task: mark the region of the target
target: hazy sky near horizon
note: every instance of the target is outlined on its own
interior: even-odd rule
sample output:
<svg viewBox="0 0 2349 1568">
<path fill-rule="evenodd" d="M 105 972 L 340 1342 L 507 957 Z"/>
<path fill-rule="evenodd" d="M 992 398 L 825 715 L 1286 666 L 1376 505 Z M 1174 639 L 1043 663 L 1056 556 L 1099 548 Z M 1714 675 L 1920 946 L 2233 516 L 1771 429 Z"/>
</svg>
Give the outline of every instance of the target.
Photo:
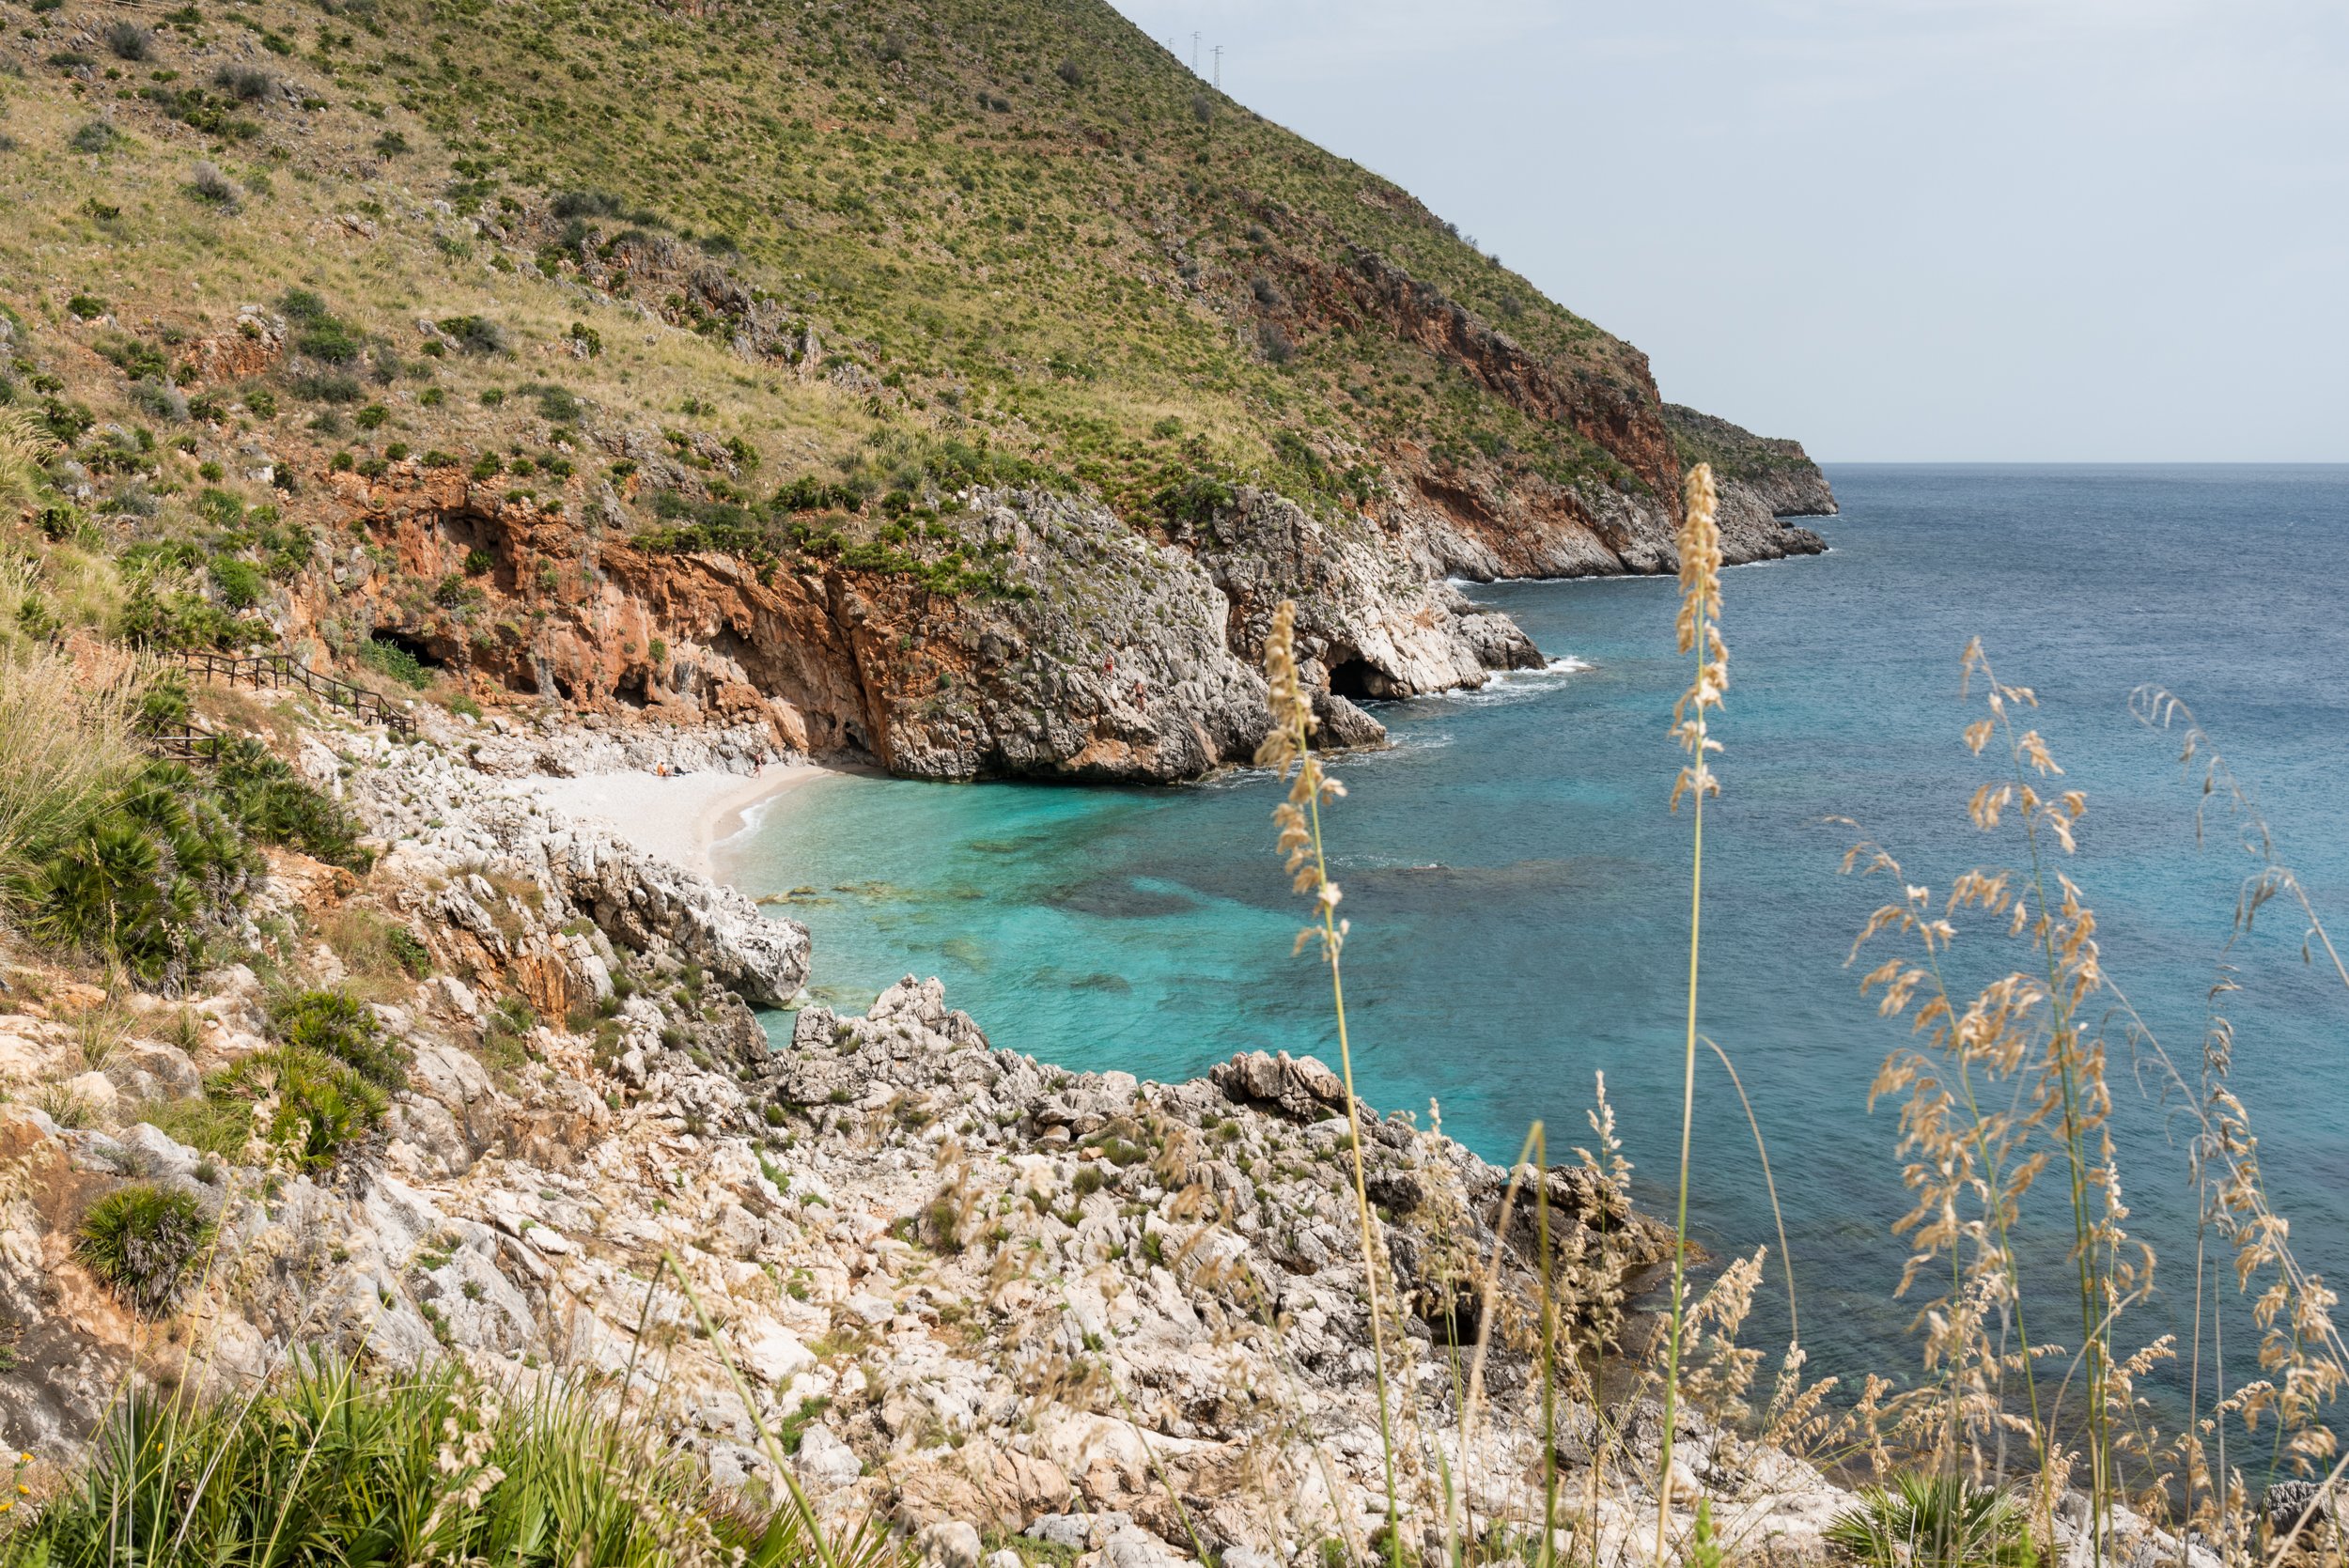
<svg viewBox="0 0 2349 1568">
<path fill-rule="evenodd" d="M 1223 88 L 1249 107 L 1404 185 L 1550 296 L 1647 350 L 1662 393 L 1840 460 L 2349 460 L 2349 0 L 1112 0 L 1180 57 L 1223 43 Z"/>
</svg>

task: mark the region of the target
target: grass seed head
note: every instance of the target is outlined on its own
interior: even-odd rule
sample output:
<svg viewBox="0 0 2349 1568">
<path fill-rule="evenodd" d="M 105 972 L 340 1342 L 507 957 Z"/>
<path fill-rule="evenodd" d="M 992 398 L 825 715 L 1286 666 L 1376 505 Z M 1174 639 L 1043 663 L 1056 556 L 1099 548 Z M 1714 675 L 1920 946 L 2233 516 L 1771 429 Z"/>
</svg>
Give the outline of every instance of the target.
<svg viewBox="0 0 2349 1568">
<path fill-rule="evenodd" d="M 1706 711 L 1719 707 L 1728 682 L 1726 647 L 1718 631 L 1720 604 L 1720 544 L 1718 524 L 1718 496 L 1710 465 L 1700 463 L 1688 473 L 1685 489 L 1683 518 L 1677 536 L 1681 599 L 1677 621 L 1678 651 L 1700 655 L 1692 683 L 1674 706 L 1673 736 L 1691 759 L 1676 779 L 1671 801 L 1675 809 L 1684 793 L 1719 794 L 1719 783 L 1709 767 L 1707 753 L 1720 749 L 1709 737 Z"/>
</svg>

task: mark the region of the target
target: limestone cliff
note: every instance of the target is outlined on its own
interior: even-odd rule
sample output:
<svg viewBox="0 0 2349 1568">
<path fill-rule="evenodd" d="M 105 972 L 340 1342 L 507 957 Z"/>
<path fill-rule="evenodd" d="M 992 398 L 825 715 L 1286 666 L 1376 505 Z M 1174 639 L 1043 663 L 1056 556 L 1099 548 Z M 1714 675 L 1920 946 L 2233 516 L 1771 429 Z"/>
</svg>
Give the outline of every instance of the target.
<svg viewBox="0 0 2349 1568">
<path fill-rule="evenodd" d="M 1540 656 L 1512 624 L 1395 560 L 1368 522 L 1318 520 L 1281 497 L 1248 491 L 1200 527 L 1162 544 L 1126 527 L 1096 506 L 1029 492 L 975 492 L 954 510 L 995 578 L 988 592 L 936 593 L 913 575 L 814 560 L 760 567 L 724 551 L 660 551 L 604 528 L 591 505 L 547 506 L 408 459 L 371 484 L 340 476 L 336 497 L 377 542 L 374 551 L 353 550 L 301 605 L 295 635 L 366 629 L 474 685 L 589 707 L 622 706 L 770 722 L 783 745 L 806 753 L 862 752 L 897 773 L 934 778 L 1023 775 L 1169 782 L 1250 758 L 1268 722 L 1258 661 L 1272 608 L 1294 598 L 1332 738 L 1361 744 L 1383 732 L 1349 700 L 1480 685 L 1488 671 L 1534 664 Z"/>
</svg>

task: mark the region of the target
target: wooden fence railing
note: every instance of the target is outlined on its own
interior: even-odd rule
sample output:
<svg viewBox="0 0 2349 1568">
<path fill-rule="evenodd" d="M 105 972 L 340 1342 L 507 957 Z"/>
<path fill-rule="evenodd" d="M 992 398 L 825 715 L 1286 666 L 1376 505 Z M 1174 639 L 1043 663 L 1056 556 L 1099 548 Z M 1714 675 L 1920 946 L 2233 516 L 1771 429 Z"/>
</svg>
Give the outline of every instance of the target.
<svg viewBox="0 0 2349 1568">
<path fill-rule="evenodd" d="M 394 734 L 407 738 L 416 733 L 413 720 L 375 692 L 310 669 L 289 655 L 281 653 L 234 655 L 184 649 L 176 656 L 182 668 L 204 677 L 270 689 L 301 688 L 365 722 L 380 722 Z M 232 737 L 194 731 L 139 730 L 138 740 L 150 754 L 173 760 L 209 765 L 217 765 Z"/>
<path fill-rule="evenodd" d="M 269 689 L 302 688 L 365 722 L 379 722 L 395 735 L 409 738 L 415 733 L 414 721 L 378 693 L 310 669 L 290 655 L 282 652 L 235 655 L 205 651 L 183 651 L 177 655 L 183 667 L 205 677 Z"/>
<path fill-rule="evenodd" d="M 156 756 L 173 760 L 210 765 L 217 763 L 229 740 L 228 737 L 194 732 L 165 733 L 140 731 L 137 738 L 145 749 Z"/>
</svg>

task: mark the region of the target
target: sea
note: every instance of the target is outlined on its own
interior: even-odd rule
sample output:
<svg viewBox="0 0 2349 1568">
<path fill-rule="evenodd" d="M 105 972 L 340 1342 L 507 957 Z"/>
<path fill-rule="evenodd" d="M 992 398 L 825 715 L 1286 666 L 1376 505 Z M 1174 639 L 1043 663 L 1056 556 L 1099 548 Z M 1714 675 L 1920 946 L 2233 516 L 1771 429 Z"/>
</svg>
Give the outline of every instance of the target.
<svg viewBox="0 0 2349 1568">
<path fill-rule="evenodd" d="M 2349 1275 L 2349 992 L 2289 900 L 2237 919 L 2261 839 L 2349 942 L 2349 643 L 2337 566 L 2349 543 L 2349 466 L 1830 466 L 1842 514 L 1815 520 L 1828 553 L 1726 571 L 1722 623 L 1732 671 L 1705 827 L 1700 1028 L 1734 1063 L 1752 1116 L 1709 1048 L 1697 1064 L 1690 1231 L 1711 1265 L 1766 1247 L 1764 1288 L 1744 1341 L 1775 1356 L 1797 1328 L 1812 1374 L 1916 1375 L 1922 1286 L 1895 1295 L 1909 1249 L 1893 1225 L 1907 1205 L 1895 1104 L 1870 1102 L 1879 1066 L 1915 1041 L 1859 990 L 1861 973 L 1905 949 L 1890 937 L 1852 953 L 1871 911 L 1915 885 L 1938 901 L 1968 867 L 2018 864 L 2020 838 L 1970 826 L 1968 799 L 2004 767 L 1962 743 L 1983 690 L 1961 691 L 1961 652 L 1978 637 L 2000 681 L 2036 693 L 2022 714 L 2089 806 L 2062 871 L 2092 910 L 2111 989 L 2098 998 L 2127 1227 L 2157 1255 L 2152 1292 L 2123 1321 L 2124 1344 L 2177 1333 L 2181 1356 L 2147 1380 L 2172 1404 L 2193 1337 L 2198 1249 L 2212 1300 L 2229 1289 L 2189 1174 L 2206 1040 L 2220 1015 L 2232 1025 L 2232 1086 L 2248 1110 L 2270 1189 L 2309 1267 Z M 1332 760 L 1348 792 L 1324 818 L 1351 933 L 1343 953 L 1358 1089 L 1379 1110 L 1402 1110 L 1505 1163 L 1538 1123 L 1553 1162 L 1595 1144 L 1590 1114 L 1602 1078 L 1641 1201 L 1668 1214 L 1679 1147 L 1691 815 L 1667 806 L 1681 758 L 1667 731 L 1690 662 L 1673 648 L 1674 582 L 1619 578 L 1463 585 L 1517 619 L 1550 661 L 1477 691 L 1372 705 L 1392 744 Z M 1179 1081 L 1245 1049 L 1336 1057 L 1327 972 L 1292 941 L 1306 914 L 1274 854 L 1278 780 L 1247 769 L 1188 787 L 942 784 L 843 772 L 786 793 L 719 850 L 721 874 L 810 927 L 815 1001 L 856 1010 L 901 975 L 937 976 L 996 1044 L 1068 1066 Z M 2024 1217 L 2030 1290 L 2056 1293 L 2038 1337 L 2065 1343 L 2070 1210 L 2051 1180 Z M 1963 988 L 2031 962 L 1994 922 L 1961 912 L 1950 975 Z M 2201 722 L 2209 749 L 2182 768 L 2183 731 L 2144 722 L 2148 691 L 2173 692 Z M 2227 1307 L 2228 1383 L 2250 1375 L 2251 1327 L 2239 1301 Z M 1842 875 L 1846 849 L 1865 840 L 1898 861 L 1898 875 Z M 2201 786 L 2214 755 L 2248 795 L 2254 816 Z"/>
</svg>

